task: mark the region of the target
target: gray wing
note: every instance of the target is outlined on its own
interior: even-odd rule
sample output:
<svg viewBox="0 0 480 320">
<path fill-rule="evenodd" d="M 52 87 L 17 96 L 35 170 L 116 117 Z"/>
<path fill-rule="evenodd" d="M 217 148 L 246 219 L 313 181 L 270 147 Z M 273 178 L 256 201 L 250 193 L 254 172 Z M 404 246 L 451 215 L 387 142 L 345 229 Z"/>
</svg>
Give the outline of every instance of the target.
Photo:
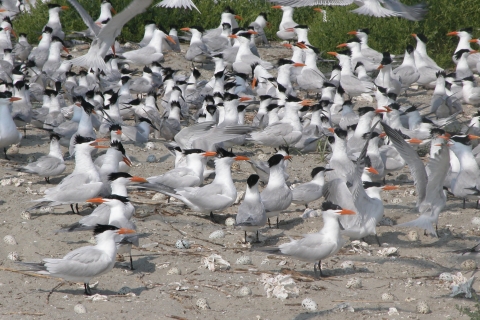
<svg viewBox="0 0 480 320">
<path fill-rule="evenodd" d="M 439 201 L 440 192 L 442 192 L 443 187 L 443 183 L 448 172 L 450 165 L 450 156 L 448 148 L 444 144 L 440 150 L 435 156 L 434 158 L 430 158 L 428 165 L 427 163 L 428 171 L 430 174 L 426 188 L 426 195 L 424 200 L 421 204 L 419 210 L 420 212 L 424 212 L 429 209 L 431 204 Z"/>
<path fill-rule="evenodd" d="M 99 250 L 92 246 L 88 246 L 77 249 L 69 253 L 62 259 L 43 259 L 46 267 L 49 273 L 65 277 L 71 276 L 77 278 L 92 277 L 107 271 L 113 266 L 108 256 L 103 251 Z"/>
<path fill-rule="evenodd" d="M 196 138 L 199 133 L 205 132 L 211 129 L 216 123 L 212 121 L 208 121 L 210 122 L 205 122 L 201 123 L 182 129 L 179 133 L 175 135 L 174 139 L 177 144 L 183 149 L 188 149 L 192 147 L 192 143 Z"/>
<path fill-rule="evenodd" d="M 418 21 L 422 20 L 428 11 L 427 7 L 425 3 L 420 3 L 415 5 L 409 6 L 405 5 L 397 0 L 383 0 L 385 8 L 397 12 L 403 18 L 413 21 Z"/>
<path fill-rule="evenodd" d="M 294 7 L 313 6 L 319 5 L 328 6 L 345 6 L 349 5 L 353 3 L 353 0 L 268 0 L 271 2 L 281 5 Z"/>
<path fill-rule="evenodd" d="M 266 215 L 264 206 L 262 202 L 258 202 L 246 201 L 244 200 L 240 205 L 236 217 L 236 225 L 240 224 L 246 226 L 263 226 L 266 221 Z"/>
<path fill-rule="evenodd" d="M 392 128 L 382 121 L 381 124 L 385 132 L 401 156 L 406 162 L 410 169 L 414 182 L 418 196 L 417 203 L 417 207 L 424 201 L 426 194 L 426 190 L 428 179 L 425 167 L 422 161 L 415 150 L 409 145 L 397 131 Z"/>
<path fill-rule="evenodd" d="M 185 167 L 176 168 L 162 175 L 154 177 L 149 177 L 147 180 L 151 183 L 157 184 L 159 183 L 168 186 L 172 188 L 177 188 L 188 187 L 199 186 L 201 181 L 199 177 L 194 174 L 191 170 Z"/>
<path fill-rule="evenodd" d="M 212 183 L 203 187 L 197 188 L 186 188 L 183 190 L 177 191 L 177 193 L 183 196 L 194 205 L 199 207 L 205 209 L 205 211 L 213 211 L 219 208 L 223 207 L 228 207 L 234 202 L 235 198 L 233 199 L 223 194 L 223 189 L 220 185 Z"/>
<path fill-rule="evenodd" d="M 83 7 L 82 5 L 75 0 L 68 0 L 72 6 L 76 9 L 79 14 L 87 27 L 96 35 L 94 36 L 98 35 L 101 29 L 94 21 L 90 15 L 88 13 Z"/>
<path fill-rule="evenodd" d="M 37 161 L 26 166 L 25 169 L 30 170 L 28 171 L 33 172 L 41 175 L 45 174 L 49 174 L 51 172 L 55 171 L 61 167 L 65 168 L 65 164 L 59 159 L 54 157 L 48 156 L 44 156 L 40 158 Z"/>
</svg>

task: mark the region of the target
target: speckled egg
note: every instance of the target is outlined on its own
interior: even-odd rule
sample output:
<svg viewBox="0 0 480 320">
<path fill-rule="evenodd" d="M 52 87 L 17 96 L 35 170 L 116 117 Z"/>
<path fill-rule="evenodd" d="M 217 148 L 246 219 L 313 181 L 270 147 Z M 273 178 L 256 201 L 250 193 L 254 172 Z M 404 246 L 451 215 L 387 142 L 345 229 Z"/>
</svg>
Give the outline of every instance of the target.
<svg viewBox="0 0 480 320">
<path fill-rule="evenodd" d="M 74 306 L 74 312 L 78 314 L 83 314 L 87 312 L 86 308 L 85 306 L 81 304 L 78 304 Z"/>
<path fill-rule="evenodd" d="M 31 215 L 30 212 L 26 211 L 22 211 L 21 216 L 21 218 L 25 220 L 29 220 L 31 219 Z"/>
<path fill-rule="evenodd" d="M 202 298 L 201 298 L 197 300 L 196 305 L 199 309 L 205 310 L 210 309 L 210 308 L 206 299 Z"/>
<path fill-rule="evenodd" d="M 305 298 L 302 302 L 301 304 L 303 308 L 310 312 L 314 312 L 318 311 L 318 306 L 316 302 L 309 298 Z"/>
<path fill-rule="evenodd" d="M 14 237 L 15 236 L 10 235 L 6 235 L 3 240 L 4 240 L 5 243 L 9 245 L 17 245 L 17 243 Z"/>
<path fill-rule="evenodd" d="M 362 283 L 361 279 L 357 278 L 352 278 L 350 279 L 349 279 L 346 285 L 347 288 L 357 289 L 362 287 Z"/>
<path fill-rule="evenodd" d="M 396 298 L 390 293 L 383 293 L 381 296 L 382 301 L 392 301 Z"/>
<path fill-rule="evenodd" d="M 181 240 L 177 240 L 175 244 L 175 247 L 179 249 L 189 249 L 191 246 L 190 242 L 188 240 L 182 239 Z"/>
<path fill-rule="evenodd" d="M 236 264 L 241 265 L 250 265 L 252 264 L 252 260 L 250 256 L 242 256 L 240 257 L 236 260 Z"/>
<path fill-rule="evenodd" d="M 248 287 L 245 286 L 241 288 L 238 291 L 238 295 L 244 297 L 244 296 L 248 296 L 252 295 L 252 290 Z"/>
<path fill-rule="evenodd" d="M 235 225 L 236 222 L 234 218 L 230 217 L 226 219 L 225 224 L 227 226 L 231 226 Z"/>
<path fill-rule="evenodd" d="M 470 259 L 463 261 L 461 264 L 461 269 L 464 270 L 475 270 L 477 267 L 476 261 L 471 259 Z"/>
<path fill-rule="evenodd" d="M 20 257 L 18 253 L 16 252 L 10 252 L 7 257 L 9 260 L 16 261 L 20 261 Z"/>
<path fill-rule="evenodd" d="M 181 275 L 181 271 L 180 269 L 176 267 L 173 267 L 167 271 L 167 275 Z"/>
<path fill-rule="evenodd" d="M 419 235 L 417 231 L 416 230 L 412 230 L 408 232 L 407 236 L 408 240 L 413 241 L 418 241 L 419 239 Z"/>
<path fill-rule="evenodd" d="M 427 314 L 431 312 L 429 305 L 424 301 L 419 301 L 417 304 L 416 309 L 418 313 L 423 314 Z"/>
<path fill-rule="evenodd" d="M 220 239 L 225 237 L 225 234 L 223 230 L 217 230 L 213 232 L 209 235 L 209 239 Z"/>
</svg>

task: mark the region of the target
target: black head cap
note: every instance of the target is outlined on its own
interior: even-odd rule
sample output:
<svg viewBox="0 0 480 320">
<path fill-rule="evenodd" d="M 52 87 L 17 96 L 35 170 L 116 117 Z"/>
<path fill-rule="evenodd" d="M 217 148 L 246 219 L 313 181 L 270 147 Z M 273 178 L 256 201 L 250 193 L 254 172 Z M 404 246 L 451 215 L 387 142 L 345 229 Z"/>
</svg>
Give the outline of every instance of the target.
<svg viewBox="0 0 480 320">
<path fill-rule="evenodd" d="M 364 189 L 367 189 L 371 187 L 381 187 L 381 184 L 377 182 L 372 182 L 364 181 L 363 184 Z"/>
<path fill-rule="evenodd" d="M 470 34 L 473 32 L 473 27 L 465 27 L 467 28 L 463 28 L 458 31 L 463 32 L 461 31 L 466 32 Z"/>
<path fill-rule="evenodd" d="M 125 151 L 126 152 L 124 148 L 122 143 L 120 141 L 116 140 L 115 140 L 111 142 L 110 146 L 111 148 L 115 148 L 116 149 L 122 153 L 122 155 L 125 155 Z"/>
<path fill-rule="evenodd" d="M 311 173 L 311 177 L 314 178 L 318 173 L 323 172 L 327 170 L 328 171 L 332 170 L 330 169 L 326 169 L 323 167 L 316 167 L 312 169 Z"/>
<path fill-rule="evenodd" d="M 259 176 L 257 174 L 253 174 L 249 176 L 247 180 L 247 184 L 249 188 L 251 188 L 257 184 L 259 179 Z"/>
<path fill-rule="evenodd" d="M 369 28 L 361 28 L 357 29 L 358 32 L 362 32 L 366 34 L 370 34 L 370 32 Z"/>
<path fill-rule="evenodd" d="M 325 202 L 323 202 L 321 207 L 322 211 L 333 210 L 342 210 L 342 208 L 338 205 L 331 203 L 333 202 L 327 201 Z"/>
<path fill-rule="evenodd" d="M 369 112 L 375 111 L 376 110 L 372 107 L 360 107 L 358 110 L 359 116 L 362 116 Z"/>
<path fill-rule="evenodd" d="M 182 152 L 184 155 L 195 154 L 200 154 L 205 152 L 204 150 L 200 149 L 183 149 Z"/>
<path fill-rule="evenodd" d="M 119 228 L 111 225 L 105 225 L 97 224 L 94 228 L 94 235 L 97 235 L 102 233 L 108 230 L 119 230 Z"/>
<path fill-rule="evenodd" d="M 139 122 L 146 122 L 153 126 L 153 124 L 150 119 L 144 117 L 140 117 L 139 120 Z"/>
<path fill-rule="evenodd" d="M 235 154 L 224 149 L 220 147 L 217 147 L 216 153 L 217 151 L 217 156 L 221 158 L 229 157 L 233 158 L 237 156 Z"/>
<path fill-rule="evenodd" d="M 269 168 L 270 167 L 272 167 L 280 163 L 284 158 L 284 156 L 280 154 L 276 154 L 274 155 L 268 159 Z"/>
<path fill-rule="evenodd" d="M 340 128 L 336 128 L 335 130 L 335 134 L 340 138 L 342 139 L 346 139 L 347 135 L 347 131 L 344 130 Z"/>
<path fill-rule="evenodd" d="M 458 50 L 457 53 L 456 51 L 454 55 L 455 59 L 459 60 L 464 53 L 470 53 L 470 50 L 468 49 L 460 49 L 462 50 Z"/>
<path fill-rule="evenodd" d="M 113 172 L 115 173 L 110 173 L 108 176 L 108 180 L 110 181 L 114 181 L 119 178 L 132 178 L 132 177 L 129 173 L 123 172 Z"/>
<path fill-rule="evenodd" d="M 54 139 L 58 141 L 60 140 L 60 135 L 59 135 L 55 133 L 51 133 L 50 136 L 50 141 Z"/>
<path fill-rule="evenodd" d="M 428 38 L 423 34 L 417 34 L 417 38 L 421 40 L 422 42 L 426 43 L 428 42 Z"/>
<path fill-rule="evenodd" d="M 75 137 L 74 145 L 75 143 L 75 145 L 79 144 L 88 143 L 93 141 L 96 140 L 90 137 L 85 137 L 77 134 Z"/>
<path fill-rule="evenodd" d="M 407 53 L 411 54 L 412 52 L 413 54 L 414 49 L 412 45 L 407 45 L 406 49 Z"/>
</svg>

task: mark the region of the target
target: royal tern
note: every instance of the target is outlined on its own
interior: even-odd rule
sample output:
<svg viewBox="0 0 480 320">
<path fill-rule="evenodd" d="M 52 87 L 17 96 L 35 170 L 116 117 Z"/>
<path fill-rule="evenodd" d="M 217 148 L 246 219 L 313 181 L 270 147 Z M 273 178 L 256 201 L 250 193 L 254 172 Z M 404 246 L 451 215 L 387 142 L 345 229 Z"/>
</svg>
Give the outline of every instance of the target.
<svg viewBox="0 0 480 320">
<path fill-rule="evenodd" d="M 21 62 L 25 62 L 30 54 L 32 50 L 32 46 L 28 43 L 27 36 L 25 33 L 19 33 L 19 38 L 13 49 L 13 53 L 16 59 L 20 60 Z"/>
<path fill-rule="evenodd" d="M 320 53 L 318 49 L 312 46 L 306 45 L 302 43 L 295 44 L 305 52 L 305 64 L 297 76 L 296 80 L 301 89 L 308 90 L 312 90 L 319 91 L 323 86 L 323 84 L 326 79 L 323 73 L 319 70 L 317 66 L 317 62 L 318 54 Z"/>
<path fill-rule="evenodd" d="M 255 32 L 257 32 L 257 34 L 255 38 L 258 45 L 259 44 L 269 45 L 269 42 L 267 38 L 264 30 L 268 25 L 267 17 L 267 13 L 263 12 L 262 11 L 252 23 L 250 23 L 249 27 L 253 27 Z"/>
<path fill-rule="evenodd" d="M 282 17 L 279 27 L 279 31 L 276 33 L 278 38 L 282 39 L 283 40 L 293 40 L 296 36 L 295 32 L 291 29 L 298 25 L 298 23 L 294 22 L 293 19 L 293 13 L 294 9 L 292 7 L 288 6 L 276 5 L 277 6 L 272 6 L 273 9 L 279 9 L 283 10 Z"/>
<path fill-rule="evenodd" d="M 311 172 L 312 180 L 308 182 L 299 184 L 294 187 L 292 191 L 292 203 L 303 205 L 307 208 L 309 203 L 318 199 L 322 197 L 323 193 L 323 188 L 325 181 L 324 172 L 328 172 L 334 169 L 327 169 L 323 167 L 315 167 Z"/>
<path fill-rule="evenodd" d="M 252 169 L 259 175 L 261 181 L 265 184 L 267 184 L 269 180 L 270 173 L 270 169 L 268 161 L 252 160 L 248 160 L 247 162 L 251 165 Z M 288 146 L 280 146 L 276 152 L 276 154 L 280 154 L 284 156 L 284 157 L 289 156 L 289 150 Z M 287 166 L 287 162 L 283 162 L 284 168 L 284 177 L 286 181 L 289 177 L 288 173 L 286 171 Z"/>
<path fill-rule="evenodd" d="M 19 100 L 20 99 L 12 96 L 11 92 L 6 91 L 0 93 L 0 148 L 3 148 L 5 157 L 8 161 L 7 152 L 7 148 L 13 144 L 17 144 L 21 141 L 22 135 L 18 131 L 15 123 L 10 113 L 10 106 L 12 102 Z"/>
<path fill-rule="evenodd" d="M 31 163 L 21 168 L 17 168 L 16 171 L 25 172 L 37 175 L 44 178 L 47 183 L 50 183 L 50 177 L 54 176 L 58 176 L 64 172 L 66 167 L 64 163 L 63 155 L 61 150 L 59 142 L 60 138 L 57 134 L 50 134 L 50 151 L 48 155 L 40 157 L 37 161 Z"/>
<path fill-rule="evenodd" d="M 70 252 L 61 259 L 45 258 L 42 263 L 23 263 L 21 264 L 37 271 L 37 273 L 54 277 L 61 278 L 68 281 L 77 282 L 83 282 L 86 296 L 92 294 L 89 285 L 91 279 L 106 273 L 112 270 L 116 260 L 117 247 L 117 243 L 121 242 L 123 238 L 122 235 L 134 234 L 136 231 L 124 228 L 120 229 L 114 226 L 104 225 L 97 225 L 94 231 L 95 239 L 97 244 L 94 246 L 87 246 L 76 249 Z"/>
<path fill-rule="evenodd" d="M 452 57 L 452 61 L 455 63 L 458 63 L 460 57 L 455 54 L 461 50 L 467 50 L 472 51 L 471 47 L 470 42 L 471 44 L 473 28 L 468 26 L 467 28 L 463 28 L 458 30 L 447 33 L 447 36 L 458 36 L 459 40 L 458 44 Z M 471 70 L 477 72 L 477 64 L 480 60 L 480 55 L 477 51 L 467 58 L 468 64 Z"/>
<path fill-rule="evenodd" d="M 85 99 L 81 98 L 81 108 L 82 112 L 80 121 L 79 122 L 77 131 L 71 136 L 69 143 L 69 150 L 70 156 L 73 156 L 75 151 L 74 144 L 75 146 L 75 137 L 78 135 L 95 139 L 96 138 L 96 134 L 93 128 L 92 119 L 91 115 L 96 113 L 92 104 L 88 103 Z"/>
<path fill-rule="evenodd" d="M 189 61 L 197 62 L 202 64 L 207 62 L 207 61 L 211 60 L 211 55 L 207 47 L 202 39 L 202 34 L 205 30 L 199 26 L 193 26 L 189 27 L 186 27 L 179 30 L 189 32 L 192 34 L 189 47 L 185 56 L 185 58 Z"/>
<path fill-rule="evenodd" d="M 235 72 L 249 74 L 253 68 L 251 66 L 256 63 L 268 70 L 273 68 L 273 64 L 258 57 L 253 54 L 250 48 L 250 35 L 255 33 L 255 31 L 249 30 L 250 31 L 230 35 L 229 37 L 237 39 L 240 43 L 238 51 L 235 60 L 232 65 Z"/>
<path fill-rule="evenodd" d="M 379 86 L 387 89 L 387 93 L 393 93 L 397 95 L 397 96 L 401 93 L 402 89 L 402 84 L 395 73 L 392 72 L 392 65 L 391 65 L 393 61 L 389 53 L 385 52 L 382 60 L 380 64 L 377 69 L 380 70 L 374 82 L 376 86 Z"/>
<path fill-rule="evenodd" d="M 256 231 L 256 241 L 259 242 L 259 237 L 258 230 L 264 226 L 267 221 L 267 217 L 264 205 L 262 202 L 258 187 L 259 175 L 253 174 L 247 178 L 247 187 L 244 198 L 237 211 L 235 227 L 236 226 L 240 227 L 245 233 L 245 243 L 247 243 L 247 231 Z"/>
<path fill-rule="evenodd" d="M 479 105 L 480 103 L 480 87 L 476 87 L 475 84 L 475 80 L 473 76 L 461 79 L 463 86 L 462 91 L 464 104 L 465 103 L 472 105 Z"/>
<path fill-rule="evenodd" d="M 354 35 L 360 40 L 361 44 L 361 52 L 364 57 L 374 62 L 380 63 L 380 62 L 383 58 L 383 54 L 369 47 L 368 42 L 368 38 L 370 33 L 370 29 L 366 28 L 363 29 L 359 29 L 352 31 L 351 31 L 346 34 Z"/>
<path fill-rule="evenodd" d="M 145 46 L 139 49 L 126 52 L 121 55 L 126 58 L 126 62 L 131 62 L 142 65 L 148 65 L 156 61 L 160 62 L 163 61 L 163 46 L 163 39 L 166 39 L 175 45 L 175 41 L 168 35 L 164 31 L 157 28 L 154 31 L 152 38 L 149 43 Z"/>
<path fill-rule="evenodd" d="M 356 66 L 360 61 L 364 67 L 367 72 L 371 72 L 378 68 L 378 64 L 364 56 L 361 49 L 361 41 L 358 37 L 347 40 L 347 42 L 337 45 L 337 48 L 342 48 L 347 47 L 351 52 L 351 66 L 354 70 Z"/>
<path fill-rule="evenodd" d="M 408 45 L 405 52 L 404 59 L 401 65 L 393 70 L 393 74 L 398 78 L 402 85 L 402 91 L 406 92 L 409 87 L 419 79 L 420 74 L 415 64 L 414 51 L 413 45 Z"/>
<path fill-rule="evenodd" d="M 420 60 L 422 60 L 423 64 L 438 71 L 442 71 L 443 69 L 439 67 L 435 61 L 429 57 L 427 52 L 426 45 L 428 42 L 428 38 L 423 34 L 412 34 L 410 35 L 416 39 L 416 46 L 414 51 L 414 55 L 415 61 L 417 68 L 419 68 Z"/>
<path fill-rule="evenodd" d="M 352 210 L 344 209 L 328 201 L 323 203 L 321 208 L 324 222 L 323 228 L 318 232 L 306 235 L 301 240 L 293 240 L 289 243 L 285 243 L 277 247 L 269 248 L 258 248 L 257 250 L 273 254 L 290 256 L 300 260 L 314 263 L 314 271 L 316 276 L 317 270 L 317 262 L 321 277 L 322 275 L 321 261 L 337 253 L 343 246 L 345 242 L 340 233 L 339 217 L 343 215 L 351 215 L 356 213 Z"/>
</svg>

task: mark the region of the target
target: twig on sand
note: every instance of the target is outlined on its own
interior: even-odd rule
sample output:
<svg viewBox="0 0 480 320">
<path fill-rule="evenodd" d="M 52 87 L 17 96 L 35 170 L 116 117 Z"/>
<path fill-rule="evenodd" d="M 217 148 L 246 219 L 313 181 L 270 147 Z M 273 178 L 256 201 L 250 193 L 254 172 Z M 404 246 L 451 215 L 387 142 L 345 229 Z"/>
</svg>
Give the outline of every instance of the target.
<svg viewBox="0 0 480 320">
<path fill-rule="evenodd" d="M 385 301 L 367 300 L 332 300 L 332 302 L 337 302 L 344 303 L 342 302 L 355 303 L 392 303 L 392 301 Z"/>
<path fill-rule="evenodd" d="M 0 270 L 3 271 L 7 271 L 21 274 L 29 276 L 43 278 L 52 279 L 52 277 L 45 275 L 44 275 L 33 273 L 23 271 L 10 268 L 2 267 L 0 267 Z M 56 279 L 59 280 L 61 279 Z"/>
<path fill-rule="evenodd" d="M 47 296 L 46 300 L 46 304 L 49 304 L 49 301 L 50 297 L 56 289 L 64 285 L 65 283 L 66 282 L 62 282 L 58 284 L 53 288 L 51 289 Z"/>
<path fill-rule="evenodd" d="M 46 313 L 30 312 L 18 311 L 20 312 L 11 312 L 1 314 L 3 315 L 20 315 L 37 316 L 44 316 L 45 314 Z"/>
</svg>

